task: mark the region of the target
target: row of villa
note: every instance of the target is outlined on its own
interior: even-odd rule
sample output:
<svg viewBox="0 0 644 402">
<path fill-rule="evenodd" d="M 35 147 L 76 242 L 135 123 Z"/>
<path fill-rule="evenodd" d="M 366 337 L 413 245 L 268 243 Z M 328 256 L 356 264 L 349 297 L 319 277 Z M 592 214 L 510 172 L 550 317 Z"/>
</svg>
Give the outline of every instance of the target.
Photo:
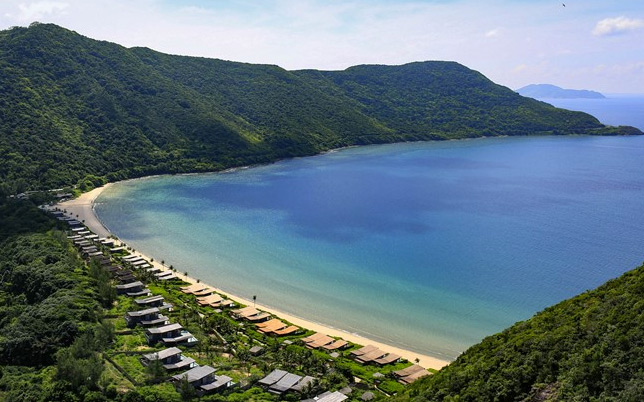
<svg viewBox="0 0 644 402">
<path fill-rule="evenodd" d="M 231 377 L 216 374 L 216 369 L 210 366 L 200 366 L 193 358 L 184 356 L 181 347 L 192 347 L 199 341 L 180 324 L 172 322 L 166 313 L 173 310 L 173 305 L 165 301 L 163 296 L 153 294 L 140 277 L 147 277 L 162 281 L 171 281 L 180 279 L 170 270 L 159 268 L 141 256 L 130 253 L 125 245 L 109 238 L 101 238 L 87 229 L 82 223 L 59 212 L 53 212 L 56 217 L 67 222 L 71 228 L 69 237 L 84 258 L 97 260 L 101 266 L 109 272 L 117 283 L 115 287 L 117 294 L 132 298 L 137 309 L 127 312 L 124 317 L 127 327 L 131 329 L 139 326 L 144 328 L 145 338 L 149 346 L 163 345 L 163 349 L 143 355 L 140 360 L 145 367 L 158 361 L 169 373 L 179 372 L 168 379 L 177 384 L 186 380 L 201 394 L 226 390 L 236 385 Z M 251 306 L 228 310 L 232 318 L 250 323 L 260 333 L 274 337 L 295 336 L 305 331 L 301 328 L 284 322 L 268 313 Z M 255 383 L 272 393 L 279 395 L 290 392 L 300 392 L 316 379 L 310 376 L 302 376 L 277 369 Z M 180 288 L 181 292 L 195 296 L 198 305 L 212 308 L 219 312 L 226 308 L 235 308 L 235 303 L 219 294 L 211 287 L 198 283 Z M 342 350 L 356 346 L 349 342 L 320 333 L 316 333 L 296 340 L 309 349 L 319 349 L 329 353 L 332 358 L 338 358 Z M 382 366 L 400 361 L 401 356 L 383 351 L 371 344 L 352 351 L 347 355 L 359 363 Z M 404 369 L 392 372 L 401 384 L 408 384 L 430 373 L 419 365 L 413 365 Z M 347 396 L 340 391 L 323 393 L 308 401 L 334 402 L 346 400 Z M 249 350 L 254 356 L 263 348 L 256 346 Z M 285 344 L 292 343 L 288 339 Z"/>
</svg>

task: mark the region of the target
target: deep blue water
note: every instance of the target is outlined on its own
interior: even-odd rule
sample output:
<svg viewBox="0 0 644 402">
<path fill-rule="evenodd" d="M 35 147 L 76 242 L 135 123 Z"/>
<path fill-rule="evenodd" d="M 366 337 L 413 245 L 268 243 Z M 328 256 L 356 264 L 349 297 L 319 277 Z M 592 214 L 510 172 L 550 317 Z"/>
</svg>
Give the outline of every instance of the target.
<svg viewBox="0 0 644 402">
<path fill-rule="evenodd" d="M 294 314 L 420 352 L 453 359 L 468 346 L 552 304 L 596 286 L 640 264 L 644 259 L 644 137 L 537 137 L 400 144 L 354 148 L 315 157 L 295 159 L 230 173 L 156 177 L 119 183 L 107 189 L 98 200 L 97 212 L 106 225 L 126 242 L 198 278 L 246 298 L 256 294 L 260 302 Z"/>
<path fill-rule="evenodd" d="M 636 127 L 644 131 L 644 95 L 624 94 L 606 94 L 607 99 L 540 99 L 557 107 L 586 112 L 596 117 L 604 124 L 617 126 L 620 125 L 628 125 Z"/>
</svg>

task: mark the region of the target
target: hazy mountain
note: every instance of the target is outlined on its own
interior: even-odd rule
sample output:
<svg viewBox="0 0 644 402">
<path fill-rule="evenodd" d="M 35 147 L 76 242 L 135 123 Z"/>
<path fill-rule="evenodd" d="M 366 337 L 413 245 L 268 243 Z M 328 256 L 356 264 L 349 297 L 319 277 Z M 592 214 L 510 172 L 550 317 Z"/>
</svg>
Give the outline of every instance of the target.
<svg viewBox="0 0 644 402">
<path fill-rule="evenodd" d="M 517 89 L 517 92 L 523 96 L 540 99 L 554 98 L 569 99 L 583 98 L 590 99 L 605 99 L 604 95 L 598 92 L 589 90 L 583 90 L 565 89 L 554 85 L 546 84 L 533 84 Z"/>
</svg>

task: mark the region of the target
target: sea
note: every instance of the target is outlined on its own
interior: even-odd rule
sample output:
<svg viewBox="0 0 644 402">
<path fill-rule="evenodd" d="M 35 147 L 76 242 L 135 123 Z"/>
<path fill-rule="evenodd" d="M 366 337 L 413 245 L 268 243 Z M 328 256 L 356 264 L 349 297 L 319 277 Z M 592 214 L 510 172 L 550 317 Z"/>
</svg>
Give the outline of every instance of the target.
<svg viewBox="0 0 644 402">
<path fill-rule="evenodd" d="M 312 157 L 291 159 L 268 165 L 211 174 L 162 176 L 120 182 L 104 190 L 94 207 L 104 224 L 127 244 L 192 276 L 231 293 L 307 319 L 427 355 L 451 360 L 475 343 L 558 302 L 595 287 L 643 263 L 644 257 L 644 137 L 563 136 L 495 138 L 454 141 L 408 143 L 350 148 Z M 644 96 L 602 100 L 581 100 L 549 101 L 571 109 L 590 111 L 606 124 L 628 124 L 644 129 Z"/>
</svg>

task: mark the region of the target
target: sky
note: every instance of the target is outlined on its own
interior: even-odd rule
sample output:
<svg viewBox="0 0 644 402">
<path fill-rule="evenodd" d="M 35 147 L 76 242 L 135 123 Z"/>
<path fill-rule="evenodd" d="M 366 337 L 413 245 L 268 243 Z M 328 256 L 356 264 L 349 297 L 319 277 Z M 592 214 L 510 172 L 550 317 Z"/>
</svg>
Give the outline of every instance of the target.
<svg viewBox="0 0 644 402">
<path fill-rule="evenodd" d="M 644 93 L 644 1 L 636 0 L 497 0 L 134 0 L 0 0 L 0 30 L 15 26 L 27 26 L 34 21 L 55 23 L 89 37 L 118 43 L 126 47 L 145 46 L 166 53 L 206 57 L 253 63 L 274 64 L 290 70 L 310 68 L 328 70 L 338 70 L 360 64 L 402 64 L 415 61 L 436 60 L 456 61 L 482 73 L 497 83 L 516 89 L 528 84 L 545 83 L 576 89 L 589 89 L 609 93 Z"/>
</svg>

